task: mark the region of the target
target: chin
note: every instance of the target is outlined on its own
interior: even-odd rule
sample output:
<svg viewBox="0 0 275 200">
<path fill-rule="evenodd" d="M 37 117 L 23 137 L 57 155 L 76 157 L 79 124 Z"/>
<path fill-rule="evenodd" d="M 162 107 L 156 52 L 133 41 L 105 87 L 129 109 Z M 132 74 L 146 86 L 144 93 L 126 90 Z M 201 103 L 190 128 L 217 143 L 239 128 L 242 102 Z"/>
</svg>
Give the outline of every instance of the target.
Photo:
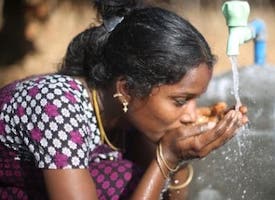
<svg viewBox="0 0 275 200">
<path fill-rule="evenodd" d="M 158 143 L 160 140 L 164 135 L 163 131 L 162 133 L 158 132 L 144 132 L 145 137 L 153 143 Z"/>
</svg>

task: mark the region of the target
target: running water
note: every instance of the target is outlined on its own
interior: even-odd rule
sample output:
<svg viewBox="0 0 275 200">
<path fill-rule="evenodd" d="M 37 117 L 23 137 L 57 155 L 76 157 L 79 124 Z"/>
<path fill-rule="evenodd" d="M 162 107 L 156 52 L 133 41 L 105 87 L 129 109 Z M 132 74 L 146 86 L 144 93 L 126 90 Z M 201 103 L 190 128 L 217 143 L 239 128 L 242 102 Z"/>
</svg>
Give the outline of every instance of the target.
<svg viewBox="0 0 275 200">
<path fill-rule="evenodd" d="M 238 67 L 237 56 L 229 56 L 230 62 L 231 62 L 233 77 L 233 90 L 236 102 L 235 109 L 235 110 L 239 110 L 239 108 L 242 104 L 239 96 L 239 78 Z"/>
<path fill-rule="evenodd" d="M 233 91 L 236 102 L 235 109 L 236 110 L 238 111 L 241 105 L 242 105 L 239 94 L 239 78 L 238 67 L 237 56 L 229 56 L 230 62 L 231 62 L 233 78 Z M 237 136 L 237 140 L 239 151 L 239 155 L 242 156 L 242 146 L 244 146 L 244 145 L 241 140 L 240 135 L 238 138 Z"/>
</svg>

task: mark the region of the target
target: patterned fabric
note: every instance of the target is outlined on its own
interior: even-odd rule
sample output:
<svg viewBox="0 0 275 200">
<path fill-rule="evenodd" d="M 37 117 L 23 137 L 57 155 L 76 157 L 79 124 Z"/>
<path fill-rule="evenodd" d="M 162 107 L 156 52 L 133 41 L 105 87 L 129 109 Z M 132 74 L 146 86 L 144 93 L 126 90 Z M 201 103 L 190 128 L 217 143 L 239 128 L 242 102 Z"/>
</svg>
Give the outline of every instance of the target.
<svg viewBox="0 0 275 200">
<path fill-rule="evenodd" d="M 35 167 L 34 163 L 29 161 L 17 160 L 16 158 L 18 154 L 14 151 L 9 149 L 0 143 L 0 200 L 24 200 L 33 199 L 42 200 L 47 199 L 47 193 L 46 193 L 41 170 Z"/>
<path fill-rule="evenodd" d="M 143 173 L 143 170 L 131 162 L 127 160 L 123 159 L 120 153 L 118 158 L 115 162 L 111 160 L 103 160 L 99 163 L 92 162 L 89 167 L 90 174 L 91 174 L 96 185 L 97 193 L 99 200 L 124 200 L 129 199 L 130 195 L 134 190 L 138 183 Z M 112 150 L 108 146 L 104 145 L 100 145 L 91 153 L 95 155 L 100 154 L 104 154 Z"/>
<path fill-rule="evenodd" d="M 87 92 L 81 83 L 67 76 L 55 75 L 46 75 L 48 76 L 34 78 L 17 83 L 13 92 L 12 97 L 8 98 L 9 101 L 2 105 L 2 111 L 0 117 L 0 141 L 8 147 L 18 151 L 20 150 L 24 155 L 17 156 L 27 158 L 34 157 L 37 165 L 40 168 L 52 169 L 63 168 L 87 168 L 88 164 L 89 152 L 93 150 L 97 145 L 101 144 L 99 131 L 97 127 L 96 118 Z"/>
<path fill-rule="evenodd" d="M 78 81 L 68 76 L 56 75 L 46 75 L 44 76 L 34 77 L 13 83 L 0 90 L 0 195 L 1 199 L 47 199 L 44 187 L 43 179 L 41 175 L 41 169 L 58 169 L 89 168 L 97 186 L 97 192 L 100 199 L 118 199 L 129 195 L 136 183 L 135 178 L 140 172 L 131 162 L 124 160 L 119 152 L 112 150 L 101 143 L 99 130 L 91 102 L 90 102 L 88 93 L 84 86 Z M 114 189 L 106 190 L 107 186 Z M 36 198 L 38 193 L 40 194 L 39 198 Z"/>
<path fill-rule="evenodd" d="M 44 183 L 41 169 L 35 167 L 33 163 L 29 161 L 17 160 L 15 151 L 9 149 L 0 143 L 0 199 L 3 200 L 9 199 L 14 200 L 29 200 L 31 199 L 44 200 L 48 199 Z M 89 165 L 89 171 L 96 185 L 97 196 L 99 200 L 123 200 L 128 199 L 138 183 L 142 175 L 143 171 L 131 162 L 122 158 L 120 153 L 117 160 L 103 160 L 98 163 L 92 161 Z M 108 153 L 112 151 L 107 145 L 100 145 L 90 154 L 96 155 L 100 155 Z"/>
</svg>

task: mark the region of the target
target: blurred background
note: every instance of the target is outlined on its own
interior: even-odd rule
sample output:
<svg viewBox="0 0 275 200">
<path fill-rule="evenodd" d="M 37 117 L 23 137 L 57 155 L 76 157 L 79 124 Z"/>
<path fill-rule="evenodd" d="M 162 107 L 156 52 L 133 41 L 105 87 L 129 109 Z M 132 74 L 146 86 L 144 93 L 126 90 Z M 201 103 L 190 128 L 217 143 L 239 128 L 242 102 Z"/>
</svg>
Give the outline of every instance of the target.
<svg viewBox="0 0 275 200">
<path fill-rule="evenodd" d="M 96 13 L 92 6 L 91 0 L 0 0 L 0 87 L 16 79 L 22 78 L 33 74 L 54 72 L 61 61 L 70 40 L 78 33 L 87 27 L 97 22 Z M 225 53 L 226 43 L 228 31 L 221 10 L 222 0 L 146 0 L 147 3 L 159 6 L 173 11 L 186 18 L 205 36 L 218 60 L 214 73 L 219 74 L 230 70 L 231 66 L 228 58 Z M 275 34 L 275 23 L 274 0 L 249 0 L 251 8 L 250 19 L 259 18 L 263 19 L 266 23 L 268 36 L 267 41 L 267 63 L 275 63 L 275 46 L 275 37 L 271 37 Z M 238 58 L 240 66 L 245 66 L 253 64 L 253 42 L 249 42 L 240 47 L 240 55 Z"/>
</svg>

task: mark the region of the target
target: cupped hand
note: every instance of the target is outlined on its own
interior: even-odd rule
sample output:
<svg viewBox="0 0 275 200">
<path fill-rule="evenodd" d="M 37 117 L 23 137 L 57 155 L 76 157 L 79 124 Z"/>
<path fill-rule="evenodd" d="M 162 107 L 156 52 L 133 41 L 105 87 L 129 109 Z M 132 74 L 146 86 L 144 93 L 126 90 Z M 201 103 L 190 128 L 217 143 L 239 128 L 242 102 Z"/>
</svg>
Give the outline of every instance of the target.
<svg viewBox="0 0 275 200">
<path fill-rule="evenodd" d="M 202 158 L 208 155 L 212 151 L 222 146 L 234 136 L 239 128 L 248 122 L 248 119 L 246 115 L 247 111 L 247 107 L 241 106 L 237 112 L 235 109 L 227 109 L 227 107 L 222 107 L 225 109 L 219 110 L 222 112 L 217 112 L 217 116 L 212 116 L 212 120 L 210 120 L 200 123 L 196 123 L 185 125 L 173 130 L 168 131 L 163 137 L 160 141 L 162 144 L 164 150 L 163 151 L 167 160 L 172 166 L 176 166 L 181 160 L 188 160 L 198 158 Z"/>
<path fill-rule="evenodd" d="M 211 121 L 212 121 L 216 122 L 223 118 L 225 115 L 227 113 L 235 108 L 235 106 L 228 108 L 228 105 L 224 102 L 218 102 L 211 106 L 205 107 L 201 107 L 197 108 L 197 121 L 194 123 L 199 124 L 205 123 Z M 247 111 L 247 107 L 243 105 L 242 104 L 239 108 L 239 110 L 244 116 L 243 122 L 244 124 L 247 123 L 248 119 L 245 115 L 246 115 Z"/>
</svg>

